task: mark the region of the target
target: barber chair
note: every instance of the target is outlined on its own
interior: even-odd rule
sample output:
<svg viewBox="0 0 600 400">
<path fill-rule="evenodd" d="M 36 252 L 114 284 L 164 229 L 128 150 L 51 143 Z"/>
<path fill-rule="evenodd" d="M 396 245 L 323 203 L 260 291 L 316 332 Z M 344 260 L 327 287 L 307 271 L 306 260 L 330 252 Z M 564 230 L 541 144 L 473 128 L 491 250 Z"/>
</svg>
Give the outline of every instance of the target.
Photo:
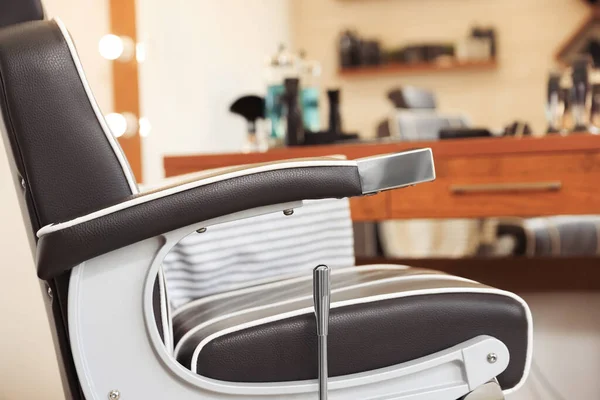
<svg viewBox="0 0 600 400">
<path fill-rule="evenodd" d="M 193 400 L 276 399 L 316 399 L 324 378 L 318 379 L 320 355 L 328 354 L 328 361 L 320 364 L 328 370 L 328 394 L 330 399 L 497 400 L 520 387 L 528 374 L 531 359 L 532 323 L 529 308 L 519 296 L 472 281 L 433 271 L 395 266 L 369 266 L 334 270 L 331 276 L 328 353 L 319 344 L 312 296 L 330 295 L 323 285 L 314 287 L 311 276 L 282 279 L 205 297 L 171 315 L 160 261 L 185 236 L 197 231 L 209 236 L 213 225 L 275 212 L 283 218 L 293 218 L 292 210 L 302 206 L 302 200 L 361 196 L 429 181 L 435 179 L 432 151 L 425 149 L 350 161 L 331 158 L 303 159 L 225 169 L 204 173 L 174 185 L 141 194 L 126 160 L 96 104 L 70 36 L 60 20 L 36 20 L 0 29 L 0 125 L 37 268 L 44 291 L 67 399 L 128 400 L 155 399 Z M 186 340 L 174 357 L 173 334 Z"/>
</svg>

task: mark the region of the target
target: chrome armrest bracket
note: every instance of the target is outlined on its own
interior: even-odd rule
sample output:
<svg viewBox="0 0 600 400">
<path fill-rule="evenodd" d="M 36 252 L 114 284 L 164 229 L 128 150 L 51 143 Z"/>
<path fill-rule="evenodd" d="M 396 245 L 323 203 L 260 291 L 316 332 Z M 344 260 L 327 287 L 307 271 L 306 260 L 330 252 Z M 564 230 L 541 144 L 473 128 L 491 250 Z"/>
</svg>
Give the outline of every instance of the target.
<svg viewBox="0 0 600 400">
<path fill-rule="evenodd" d="M 358 159 L 356 160 L 361 181 L 362 189 L 363 194 L 369 194 L 376 193 L 381 191 L 405 187 L 435 180 L 436 176 L 432 150 L 429 148 L 420 149 L 397 153 L 376 156 Z"/>
</svg>

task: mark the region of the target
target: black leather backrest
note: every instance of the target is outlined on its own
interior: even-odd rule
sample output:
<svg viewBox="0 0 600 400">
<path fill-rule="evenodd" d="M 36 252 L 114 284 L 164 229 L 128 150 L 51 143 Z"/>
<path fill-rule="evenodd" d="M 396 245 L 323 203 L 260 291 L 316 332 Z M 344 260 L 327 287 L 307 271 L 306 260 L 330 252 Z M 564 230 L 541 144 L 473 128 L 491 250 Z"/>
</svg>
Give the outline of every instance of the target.
<svg viewBox="0 0 600 400">
<path fill-rule="evenodd" d="M 68 220 L 128 198 L 136 188 L 128 166 L 117 143 L 107 131 L 106 125 L 94 108 L 95 102 L 84 84 L 74 49 L 69 47 L 65 30 L 55 21 L 34 21 L 0 29 L 0 102 L 5 128 L 12 150 L 18 172 L 24 180 L 26 198 L 34 233 L 42 226 Z"/>
<path fill-rule="evenodd" d="M 28 21 L 42 20 L 44 17 L 44 11 L 41 2 L 38 0 L 0 0 L 0 27 L 3 27 Z"/>
</svg>

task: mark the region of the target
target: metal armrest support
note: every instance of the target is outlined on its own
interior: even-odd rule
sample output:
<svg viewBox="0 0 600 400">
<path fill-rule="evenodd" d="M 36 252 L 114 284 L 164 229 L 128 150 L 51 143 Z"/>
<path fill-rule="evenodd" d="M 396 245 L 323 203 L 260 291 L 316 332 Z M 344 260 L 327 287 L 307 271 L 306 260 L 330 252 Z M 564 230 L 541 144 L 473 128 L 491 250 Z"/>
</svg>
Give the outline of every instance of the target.
<svg viewBox="0 0 600 400">
<path fill-rule="evenodd" d="M 56 276 L 87 260 L 134 243 L 199 222 L 259 207 L 310 199 L 353 197 L 429 181 L 435 179 L 433 157 L 430 148 L 355 160 L 342 160 L 331 158 L 303 159 L 223 169 L 197 180 L 143 194 L 118 204 L 69 221 L 50 225 L 40 229 L 36 260 L 39 278 L 46 280 Z"/>
<path fill-rule="evenodd" d="M 367 194 L 376 193 L 382 191 L 416 185 L 416 184 L 435 180 L 435 168 L 431 149 L 419 149 L 400 153 L 369 157 L 356 160 L 361 181 L 362 193 Z"/>
</svg>

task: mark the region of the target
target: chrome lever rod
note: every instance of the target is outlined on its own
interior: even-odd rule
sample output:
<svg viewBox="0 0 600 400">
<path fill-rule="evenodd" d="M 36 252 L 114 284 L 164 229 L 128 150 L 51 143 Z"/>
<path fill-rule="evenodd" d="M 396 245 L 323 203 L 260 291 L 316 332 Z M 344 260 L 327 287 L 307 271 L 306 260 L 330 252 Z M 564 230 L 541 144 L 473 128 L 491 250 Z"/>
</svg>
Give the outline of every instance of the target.
<svg viewBox="0 0 600 400">
<path fill-rule="evenodd" d="M 318 368 L 319 400 L 327 400 L 328 367 L 327 346 L 327 339 L 329 323 L 330 297 L 331 290 L 330 279 L 330 268 L 325 265 L 319 265 L 313 271 L 313 296 L 315 313 L 317 330 L 318 346 Z"/>
</svg>

